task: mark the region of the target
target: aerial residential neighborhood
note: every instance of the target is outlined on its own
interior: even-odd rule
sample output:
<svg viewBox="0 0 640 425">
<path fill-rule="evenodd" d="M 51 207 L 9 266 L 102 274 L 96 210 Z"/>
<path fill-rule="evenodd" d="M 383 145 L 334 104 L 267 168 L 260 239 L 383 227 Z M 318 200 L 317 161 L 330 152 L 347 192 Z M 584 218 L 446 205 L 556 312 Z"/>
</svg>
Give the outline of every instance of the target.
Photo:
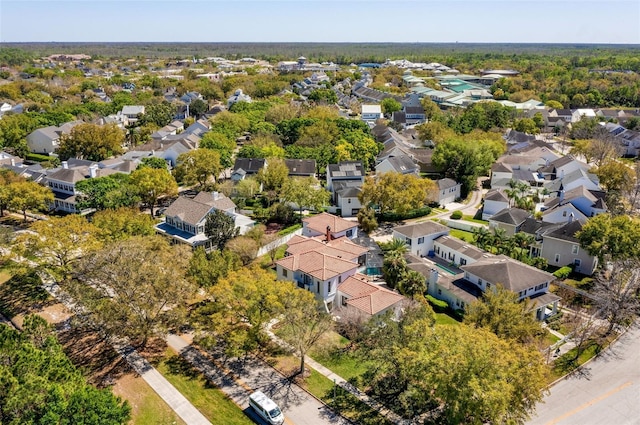
<svg viewBox="0 0 640 425">
<path fill-rule="evenodd" d="M 126 53 L 79 44 L 71 50 L 0 46 L 0 342 L 0 371 L 7 375 L 7 390 L 0 393 L 0 422 L 39 424 L 56 414 L 56 423 L 127 424 L 169 423 L 422 424 L 589 423 L 563 421 L 596 403 L 571 392 L 578 375 L 599 371 L 602 353 L 631 349 L 640 303 L 640 70 L 632 50 L 622 50 L 616 67 L 604 67 L 601 51 L 572 60 L 550 48 L 527 62 L 515 54 L 454 53 L 377 50 L 370 57 L 347 49 L 325 54 L 308 45 L 302 55 L 279 46 L 233 54 L 215 50 Z M 633 398 L 625 389 L 635 383 L 618 382 L 605 396 Z M 97 419 L 85 423 L 76 416 L 79 406 L 94 406 Z M 640 412 L 628 408 L 616 423 L 635 423 Z M 22 357 L 43 379 L 13 365 Z M 563 83 L 547 54 L 566 66 Z M 49 354 L 64 363 L 64 374 L 50 368 Z M 42 401 L 23 398 L 28 388 L 38 388 Z M 598 383 L 609 379 L 606 371 L 593 376 Z M 618 365 L 635 361 L 621 354 Z M 563 406 L 563 396 L 579 407 Z"/>
</svg>

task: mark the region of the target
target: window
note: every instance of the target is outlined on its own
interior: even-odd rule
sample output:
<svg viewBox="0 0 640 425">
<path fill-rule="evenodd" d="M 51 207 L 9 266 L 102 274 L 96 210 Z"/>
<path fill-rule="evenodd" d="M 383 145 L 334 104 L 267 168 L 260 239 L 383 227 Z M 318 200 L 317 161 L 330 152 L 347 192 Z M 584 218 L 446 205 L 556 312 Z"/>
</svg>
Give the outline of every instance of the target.
<svg viewBox="0 0 640 425">
<path fill-rule="evenodd" d="M 579 259 L 574 259 L 574 265 L 576 268 L 581 266 L 581 260 Z"/>
<path fill-rule="evenodd" d="M 342 306 L 346 306 L 347 302 L 347 298 L 344 296 L 342 296 L 341 299 L 341 304 Z"/>
<path fill-rule="evenodd" d="M 350 229 L 346 231 L 346 236 L 348 237 L 352 237 L 353 235 L 353 229 Z"/>
<path fill-rule="evenodd" d="M 288 277 L 288 270 L 284 268 L 283 267 L 282 272 L 283 277 Z"/>
<path fill-rule="evenodd" d="M 573 255 L 577 255 L 579 251 L 579 245 L 572 245 L 572 253 Z"/>
<path fill-rule="evenodd" d="M 560 254 L 555 254 L 555 258 L 554 259 L 555 263 L 559 263 L 560 259 Z"/>
<path fill-rule="evenodd" d="M 342 275 L 338 276 L 338 283 L 341 283 L 342 281 L 342 276 L 340 276 Z"/>
<path fill-rule="evenodd" d="M 320 293 L 320 282 L 316 282 L 316 285 L 317 293 Z"/>
<path fill-rule="evenodd" d="M 486 285 L 487 289 L 491 288 L 491 286 L 490 282 L 487 282 Z"/>
<path fill-rule="evenodd" d="M 418 240 L 418 244 L 422 244 L 424 243 L 424 239 L 426 238 L 422 237 L 419 237 Z"/>
<path fill-rule="evenodd" d="M 328 283 L 328 293 L 331 293 L 332 291 L 332 283 L 330 280 Z"/>
<path fill-rule="evenodd" d="M 412 245 L 412 242 L 410 238 L 406 237 L 405 240 L 406 244 L 410 246 Z"/>
<path fill-rule="evenodd" d="M 351 198 L 348 198 L 348 204 L 352 203 L 351 202 Z"/>
<path fill-rule="evenodd" d="M 462 258 L 460 260 L 460 265 L 466 265 L 467 263 L 466 259 Z"/>
<path fill-rule="evenodd" d="M 441 295 L 442 294 L 441 289 L 438 289 L 438 295 Z"/>
<path fill-rule="evenodd" d="M 482 286 L 483 283 L 482 279 L 478 279 L 478 285 L 481 286 Z"/>
<path fill-rule="evenodd" d="M 565 211 L 567 210 L 563 211 L 563 217 L 566 217 L 567 215 L 567 211 Z"/>
</svg>

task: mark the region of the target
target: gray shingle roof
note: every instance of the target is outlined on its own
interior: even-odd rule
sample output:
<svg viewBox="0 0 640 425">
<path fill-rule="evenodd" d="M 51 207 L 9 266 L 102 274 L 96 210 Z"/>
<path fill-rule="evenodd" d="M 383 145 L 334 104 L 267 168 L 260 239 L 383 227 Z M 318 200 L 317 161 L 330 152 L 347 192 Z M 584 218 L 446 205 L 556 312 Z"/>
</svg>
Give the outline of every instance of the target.
<svg viewBox="0 0 640 425">
<path fill-rule="evenodd" d="M 507 224 L 516 225 L 516 226 L 521 224 L 532 214 L 528 211 L 517 208 L 505 208 L 497 213 L 491 217 L 491 221 L 494 221 Z"/>
<path fill-rule="evenodd" d="M 315 174 L 316 170 L 316 161 L 312 159 L 285 159 L 285 163 L 289 170 L 289 175 L 295 176 L 296 175 L 311 175 Z"/>
<path fill-rule="evenodd" d="M 209 205 L 198 202 L 193 199 L 182 197 L 178 197 L 167 209 L 165 212 L 165 216 L 170 217 L 178 217 L 184 222 L 189 224 L 195 226 L 203 219 L 204 219 L 213 207 Z"/>
<path fill-rule="evenodd" d="M 255 158 L 236 158 L 233 169 L 235 171 L 241 168 L 248 174 L 256 174 L 261 169 L 265 166 L 265 159 Z"/>
<path fill-rule="evenodd" d="M 493 284 L 500 284 L 509 290 L 516 293 L 545 282 L 549 282 L 553 280 L 553 275 L 530 266 L 524 264 L 503 255 L 482 259 L 474 263 L 462 266 L 461 269 L 477 277 Z"/>
<path fill-rule="evenodd" d="M 414 238 L 437 233 L 444 232 L 448 232 L 449 228 L 443 225 L 430 220 L 424 222 L 412 224 L 401 226 L 394 228 L 394 231 L 399 233 L 405 236 L 410 238 Z"/>
</svg>

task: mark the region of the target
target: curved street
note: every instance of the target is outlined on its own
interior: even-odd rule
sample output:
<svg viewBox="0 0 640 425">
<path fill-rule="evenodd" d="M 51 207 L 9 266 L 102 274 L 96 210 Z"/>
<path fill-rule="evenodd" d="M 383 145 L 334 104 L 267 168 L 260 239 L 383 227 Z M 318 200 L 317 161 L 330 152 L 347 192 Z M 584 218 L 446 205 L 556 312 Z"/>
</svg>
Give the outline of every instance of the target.
<svg viewBox="0 0 640 425">
<path fill-rule="evenodd" d="M 601 425 L 605 424 L 626 425 L 635 425 L 640 423 L 640 326 L 636 324 L 608 349 L 576 373 L 553 386 L 542 404 L 538 404 L 536 413 L 527 425 Z"/>
</svg>

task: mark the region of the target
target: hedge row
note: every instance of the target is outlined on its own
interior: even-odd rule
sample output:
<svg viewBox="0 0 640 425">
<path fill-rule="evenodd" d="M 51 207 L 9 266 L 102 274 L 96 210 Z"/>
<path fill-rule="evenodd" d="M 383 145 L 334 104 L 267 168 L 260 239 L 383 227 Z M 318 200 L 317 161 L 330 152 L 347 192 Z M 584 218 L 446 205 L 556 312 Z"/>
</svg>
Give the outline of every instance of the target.
<svg viewBox="0 0 640 425">
<path fill-rule="evenodd" d="M 418 209 L 412 210 L 404 214 L 390 213 L 384 213 L 378 215 L 378 222 L 384 221 L 391 222 L 400 221 L 413 218 L 422 217 L 430 214 L 432 210 L 430 207 L 426 207 Z"/>
</svg>

